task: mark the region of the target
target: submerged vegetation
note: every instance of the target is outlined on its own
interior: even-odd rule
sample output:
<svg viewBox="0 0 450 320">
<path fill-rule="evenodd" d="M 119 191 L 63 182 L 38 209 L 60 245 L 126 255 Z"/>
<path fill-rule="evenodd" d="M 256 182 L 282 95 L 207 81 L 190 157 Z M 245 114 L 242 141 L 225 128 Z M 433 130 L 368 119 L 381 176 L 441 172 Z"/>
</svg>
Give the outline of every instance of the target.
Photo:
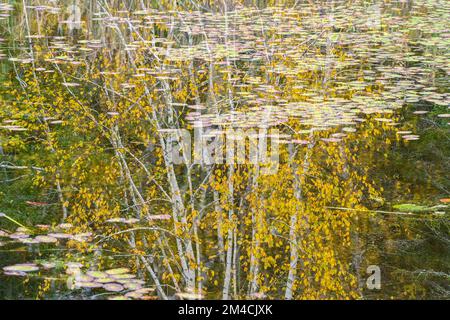
<svg viewBox="0 0 450 320">
<path fill-rule="evenodd" d="M 374 1 L 176 0 L 144 1 L 87 0 L 81 1 L 1 0 L 0 9 L 0 265 L 0 298 L 219 299 L 448 299 L 450 294 L 449 190 L 450 142 L 449 134 L 450 2 L 435 0 Z M 239 153 L 228 154 L 240 141 L 251 159 L 251 150 L 263 139 L 270 140 L 271 161 L 260 162 L 267 152 L 258 148 L 255 161 L 238 161 Z M 200 150 L 178 149 L 182 164 L 170 158 L 182 132 L 191 135 L 201 132 Z M 368 266 L 379 266 L 381 287 L 373 291 L 366 283 Z M 204 156 L 205 148 L 226 138 L 227 154 L 214 148 L 214 162 Z"/>
</svg>

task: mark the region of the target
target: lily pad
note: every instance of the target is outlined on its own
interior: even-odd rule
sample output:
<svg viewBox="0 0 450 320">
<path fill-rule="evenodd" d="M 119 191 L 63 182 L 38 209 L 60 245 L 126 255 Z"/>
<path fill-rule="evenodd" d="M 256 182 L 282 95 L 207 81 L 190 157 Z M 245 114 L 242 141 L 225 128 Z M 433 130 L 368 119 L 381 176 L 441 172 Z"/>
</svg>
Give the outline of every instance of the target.
<svg viewBox="0 0 450 320">
<path fill-rule="evenodd" d="M 95 282 L 76 282 L 75 285 L 76 287 L 81 288 L 99 288 L 103 286 L 102 284 Z"/>
<path fill-rule="evenodd" d="M 72 238 L 72 235 L 64 233 L 49 233 L 48 236 L 51 237 L 58 239 L 68 239 Z"/>
<path fill-rule="evenodd" d="M 127 268 L 116 268 L 114 269 L 106 270 L 105 272 L 109 275 L 114 275 L 125 274 L 129 272 L 130 270 Z"/>
<path fill-rule="evenodd" d="M 72 236 L 71 239 L 79 242 L 86 242 L 88 241 L 90 236 L 91 236 L 91 234 L 85 233 L 81 234 L 77 234 Z"/>
<path fill-rule="evenodd" d="M 29 238 L 22 238 L 18 240 L 20 241 L 19 242 L 26 244 L 37 244 L 41 242 L 35 239 Z"/>
<path fill-rule="evenodd" d="M 93 282 L 94 280 L 94 278 L 87 275 L 82 274 L 78 274 L 77 276 L 76 274 L 75 280 L 78 282 Z"/>
<path fill-rule="evenodd" d="M 114 296 L 108 297 L 108 300 L 129 300 L 129 298 L 125 296 L 121 295 L 117 296 Z"/>
<path fill-rule="evenodd" d="M 66 266 L 69 268 L 79 268 L 83 267 L 83 264 L 82 264 L 78 262 L 69 262 L 65 264 L 67 265 Z"/>
<path fill-rule="evenodd" d="M 151 215 L 147 216 L 147 219 L 150 220 L 167 220 L 171 218 L 171 216 L 167 214 L 162 214 L 160 215 Z"/>
<path fill-rule="evenodd" d="M 112 223 L 118 223 L 133 224 L 139 222 L 139 220 L 135 218 L 131 218 L 127 219 L 123 218 L 113 218 L 108 220 L 105 222 Z"/>
<path fill-rule="evenodd" d="M 56 263 L 52 262 L 42 262 L 40 263 L 43 268 L 46 269 L 52 269 L 56 267 Z"/>
<path fill-rule="evenodd" d="M 6 271 L 5 270 L 4 275 L 11 276 L 27 276 L 27 273 L 26 272 L 16 271 Z"/>
<path fill-rule="evenodd" d="M 117 279 L 106 277 L 104 278 L 98 278 L 97 277 L 96 282 L 103 283 L 109 283 L 117 281 L 115 280 Z"/>
<path fill-rule="evenodd" d="M 18 264 L 4 267 L 3 270 L 6 272 L 34 272 L 39 270 L 39 267 L 35 264 L 29 263 L 25 263 L 27 264 Z"/>
<path fill-rule="evenodd" d="M 139 299 L 145 294 L 136 291 L 132 291 L 125 294 L 125 296 L 129 298 L 138 299 Z"/>
<path fill-rule="evenodd" d="M 129 274 L 116 274 L 111 276 L 115 279 L 125 280 L 123 279 L 132 279 L 136 277 L 135 275 Z"/>
<path fill-rule="evenodd" d="M 107 291 L 114 292 L 119 292 L 124 290 L 124 288 L 121 284 L 115 283 L 108 283 L 104 285 L 103 284 L 103 288 Z"/>
<path fill-rule="evenodd" d="M 20 232 L 18 233 L 14 233 L 9 235 L 9 238 L 14 239 L 22 239 L 30 237 L 28 236 L 30 235 Z"/>
<path fill-rule="evenodd" d="M 142 285 L 138 283 L 130 282 L 125 282 L 124 285 L 126 289 L 131 290 L 137 290 L 142 288 Z"/>
<path fill-rule="evenodd" d="M 51 227 L 49 225 L 37 224 L 36 227 L 42 230 L 47 230 Z"/>
<path fill-rule="evenodd" d="M 9 237 L 9 233 L 6 232 L 2 230 L 0 230 L 0 237 Z"/>
<path fill-rule="evenodd" d="M 105 272 L 99 271 L 87 271 L 86 274 L 92 277 L 97 278 L 106 278 L 108 276 Z"/>
<path fill-rule="evenodd" d="M 49 236 L 45 236 L 41 235 L 43 236 L 36 236 L 35 239 L 36 240 L 42 243 L 56 243 L 58 240 L 56 238 Z"/>
</svg>

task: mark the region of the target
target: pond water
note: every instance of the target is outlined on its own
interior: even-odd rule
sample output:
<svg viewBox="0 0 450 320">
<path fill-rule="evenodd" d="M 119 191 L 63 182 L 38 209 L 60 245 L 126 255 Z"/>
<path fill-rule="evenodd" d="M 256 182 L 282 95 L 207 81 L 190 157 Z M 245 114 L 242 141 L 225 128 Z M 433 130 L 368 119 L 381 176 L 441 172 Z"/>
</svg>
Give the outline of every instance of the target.
<svg viewBox="0 0 450 320">
<path fill-rule="evenodd" d="M 6 1 L 0 3 L 0 237 L 0 299 L 446 299 L 450 298 L 450 195 L 449 2 L 436 0 L 412 1 L 225 1 L 220 4 L 207 1 L 75 1 Z M 228 141 L 243 142 L 241 151 L 250 153 L 247 161 L 239 161 L 239 152 L 217 156 Z M 176 148 L 182 135 L 193 137 L 192 149 Z M 269 141 L 270 161 L 260 155 L 261 141 Z M 256 161 L 252 161 L 252 150 L 256 150 Z"/>
</svg>

